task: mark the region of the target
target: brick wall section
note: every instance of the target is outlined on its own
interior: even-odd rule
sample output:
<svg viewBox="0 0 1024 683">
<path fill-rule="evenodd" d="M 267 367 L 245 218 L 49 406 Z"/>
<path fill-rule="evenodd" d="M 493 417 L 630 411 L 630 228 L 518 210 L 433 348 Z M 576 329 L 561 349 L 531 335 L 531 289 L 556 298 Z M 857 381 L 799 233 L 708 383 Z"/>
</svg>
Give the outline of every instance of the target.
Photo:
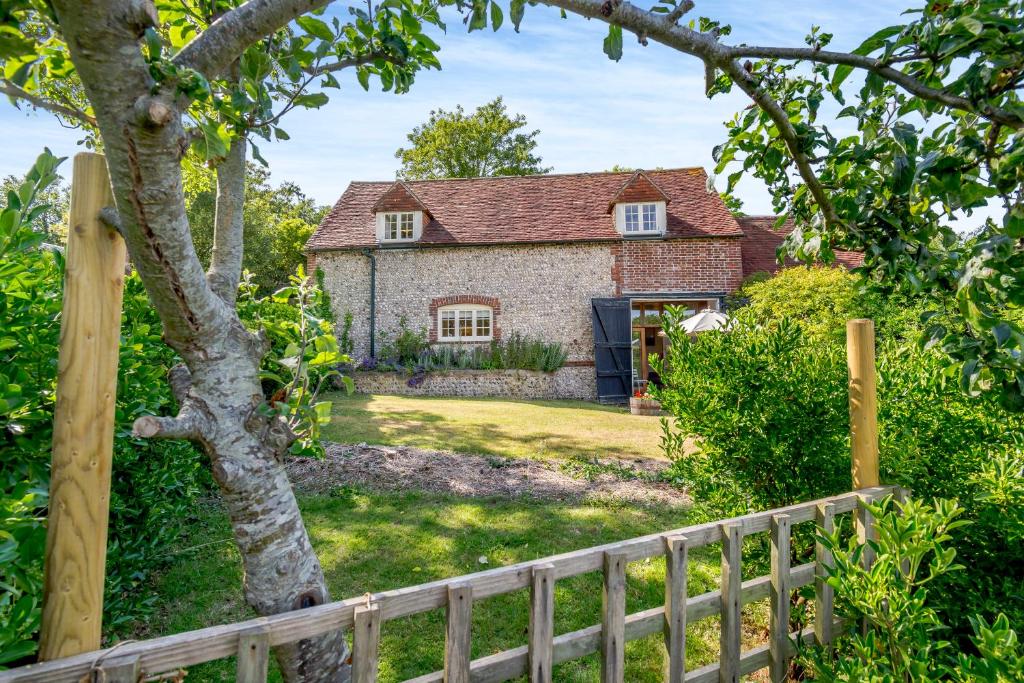
<svg viewBox="0 0 1024 683">
<path fill-rule="evenodd" d="M 374 207 L 374 212 L 411 211 L 423 210 L 425 208 L 421 203 L 408 189 L 405 185 L 400 182 L 396 182 L 378 201 Z"/>
<path fill-rule="evenodd" d="M 617 296 L 634 292 L 732 292 L 738 287 L 743 277 L 740 239 L 688 239 L 664 241 L 625 240 L 612 248 L 615 263 L 612 270 Z"/>
<path fill-rule="evenodd" d="M 438 343 L 438 308 L 445 306 L 464 304 L 477 304 L 487 306 L 492 309 L 492 338 L 496 341 L 501 339 L 500 315 L 501 311 L 500 301 L 494 297 L 475 295 L 458 295 L 434 298 L 431 302 L 428 310 L 430 319 L 428 338 L 431 343 Z"/>
<path fill-rule="evenodd" d="M 307 252 L 306 257 L 306 274 L 310 276 L 315 275 L 316 270 L 317 266 L 317 252 Z"/>
</svg>

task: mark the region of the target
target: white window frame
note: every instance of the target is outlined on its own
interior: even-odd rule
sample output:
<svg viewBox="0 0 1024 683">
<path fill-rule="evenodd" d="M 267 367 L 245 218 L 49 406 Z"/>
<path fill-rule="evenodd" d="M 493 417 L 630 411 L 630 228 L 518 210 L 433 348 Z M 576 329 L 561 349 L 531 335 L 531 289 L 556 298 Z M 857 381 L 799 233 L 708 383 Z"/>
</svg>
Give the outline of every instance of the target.
<svg viewBox="0 0 1024 683">
<path fill-rule="evenodd" d="M 493 309 L 489 306 L 481 304 L 453 304 L 439 307 L 437 313 L 437 341 L 442 342 L 489 342 L 494 338 L 495 320 Z M 461 334 L 460 325 L 463 316 L 470 316 L 473 334 L 468 336 Z M 489 322 L 488 335 L 478 335 L 478 320 L 482 318 L 487 318 Z M 454 320 L 454 335 L 446 335 L 444 322 L 446 317 Z"/>
<path fill-rule="evenodd" d="M 419 240 L 422 234 L 423 211 L 392 211 L 390 212 L 377 212 L 376 217 L 376 229 L 378 243 L 407 243 Z M 401 232 L 403 217 L 410 217 L 412 230 L 411 235 L 403 237 Z M 388 223 L 390 219 L 396 220 L 397 234 L 394 238 L 390 236 Z"/>
<path fill-rule="evenodd" d="M 615 204 L 616 230 L 625 237 L 659 235 L 665 233 L 667 219 L 666 202 L 661 201 L 653 202 L 632 202 Z M 638 229 L 628 230 L 627 216 L 635 213 Z M 653 217 L 654 221 L 652 226 L 648 218 Z"/>
</svg>

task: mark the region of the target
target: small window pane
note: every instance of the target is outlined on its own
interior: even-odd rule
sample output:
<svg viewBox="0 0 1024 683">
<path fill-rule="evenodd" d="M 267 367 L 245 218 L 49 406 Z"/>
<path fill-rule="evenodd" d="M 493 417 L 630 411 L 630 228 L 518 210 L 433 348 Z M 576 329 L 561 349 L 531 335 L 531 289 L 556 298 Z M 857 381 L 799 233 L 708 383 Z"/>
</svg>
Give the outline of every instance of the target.
<svg viewBox="0 0 1024 683">
<path fill-rule="evenodd" d="M 401 239 L 413 239 L 413 213 L 403 213 L 401 216 L 400 235 Z"/>
<path fill-rule="evenodd" d="M 458 311 L 459 333 L 460 337 L 473 337 L 473 311 L 467 311 Z"/>
<path fill-rule="evenodd" d="M 655 204 L 645 204 L 642 206 L 643 216 L 643 231 L 657 231 L 657 208 Z"/>
<path fill-rule="evenodd" d="M 394 214 L 385 214 L 385 239 L 397 239 L 398 235 L 398 217 Z"/>
<path fill-rule="evenodd" d="M 454 311 L 443 311 L 441 319 L 441 338 L 454 338 L 456 335 L 456 330 L 455 321 L 456 317 Z"/>
<path fill-rule="evenodd" d="M 485 310 L 479 310 L 476 315 L 476 336 L 481 337 L 489 337 L 491 334 L 491 327 L 490 312 Z"/>
<path fill-rule="evenodd" d="M 625 230 L 628 232 L 635 232 L 640 230 L 639 213 L 639 207 L 635 205 L 628 205 L 624 207 L 625 225 Z"/>
</svg>

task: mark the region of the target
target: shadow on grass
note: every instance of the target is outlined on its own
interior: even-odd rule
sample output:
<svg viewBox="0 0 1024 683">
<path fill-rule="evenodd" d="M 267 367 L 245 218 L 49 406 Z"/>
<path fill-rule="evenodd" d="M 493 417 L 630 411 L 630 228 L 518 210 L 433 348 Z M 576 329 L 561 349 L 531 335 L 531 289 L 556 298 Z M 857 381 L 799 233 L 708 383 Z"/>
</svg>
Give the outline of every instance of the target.
<svg viewBox="0 0 1024 683">
<path fill-rule="evenodd" d="M 343 488 L 328 496 L 302 498 L 300 502 L 313 545 L 319 555 L 333 598 L 338 599 L 426 582 L 685 526 L 686 513 L 619 506 L 608 507 L 497 500 L 471 500 L 424 494 L 378 494 Z M 178 563 L 160 580 L 161 608 L 147 635 L 175 632 L 246 618 L 247 612 L 241 598 L 241 565 L 233 545 L 199 547 L 214 537 L 231 536 L 224 514 L 214 509 L 204 518 L 188 543 L 200 549 Z M 384 623 L 382 631 L 380 681 L 399 681 L 442 668 L 444 623 L 443 609 Z M 479 601 L 473 606 L 473 658 L 526 644 L 529 592 L 524 590 Z M 601 575 L 597 572 L 558 581 L 556 588 L 555 630 L 558 634 L 600 623 Z M 627 610 L 633 612 L 663 604 L 664 561 L 655 558 L 628 565 Z M 658 637 L 630 644 L 627 650 L 627 681 L 661 681 L 661 646 Z M 717 559 L 712 552 L 696 551 L 691 558 L 690 592 L 694 595 L 713 589 L 717 579 Z M 596 656 L 558 666 L 555 681 L 593 681 L 599 678 Z M 188 680 L 231 680 L 231 663 L 227 660 L 193 669 Z M 696 636 L 688 646 L 692 667 L 715 659 L 718 645 Z"/>
<path fill-rule="evenodd" d="M 474 454 L 544 458 L 599 457 L 653 457 L 651 444 L 638 444 L 634 433 L 650 428 L 653 435 L 660 427 L 640 422 L 643 418 L 627 417 L 631 430 L 615 431 L 607 419 L 612 415 L 622 419 L 622 409 L 583 402 L 538 401 L 520 402 L 489 399 L 452 399 L 437 397 L 417 397 L 410 402 L 436 404 L 436 410 L 399 407 L 386 410 L 374 409 L 372 395 L 334 395 L 327 397 L 335 403 L 331 423 L 323 428 L 324 438 L 342 443 L 366 443 L 382 445 L 406 445 L 429 449 Z M 494 403 L 511 406 L 507 412 L 491 415 L 453 413 L 459 409 Z"/>
</svg>

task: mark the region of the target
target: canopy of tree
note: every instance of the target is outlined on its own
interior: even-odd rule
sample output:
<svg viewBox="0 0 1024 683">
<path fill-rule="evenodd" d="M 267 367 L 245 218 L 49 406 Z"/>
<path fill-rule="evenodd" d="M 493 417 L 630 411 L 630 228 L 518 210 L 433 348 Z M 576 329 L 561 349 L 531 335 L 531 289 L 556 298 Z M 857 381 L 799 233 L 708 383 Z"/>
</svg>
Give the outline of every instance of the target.
<svg viewBox="0 0 1024 683">
<path fill-rule="evenodd" d="M 459 177 L 475 177 L 542 174 L 552 170 L 541 165 L 542 160 L 535 152 L 540 131 L 522 132 L 527 126 L 526 116 L 519 114 L 512 116 L 508 114 L 502 98 L 498 97 L 467 115 L 460 104 L 452 113 L 441 109 L 431 112 L 427 122 L 417 127 L 407 136 L 411 146 L 397 150 L 395 156 L 403 163 L 398 175 L 411 180 Z"/>
</svg>

